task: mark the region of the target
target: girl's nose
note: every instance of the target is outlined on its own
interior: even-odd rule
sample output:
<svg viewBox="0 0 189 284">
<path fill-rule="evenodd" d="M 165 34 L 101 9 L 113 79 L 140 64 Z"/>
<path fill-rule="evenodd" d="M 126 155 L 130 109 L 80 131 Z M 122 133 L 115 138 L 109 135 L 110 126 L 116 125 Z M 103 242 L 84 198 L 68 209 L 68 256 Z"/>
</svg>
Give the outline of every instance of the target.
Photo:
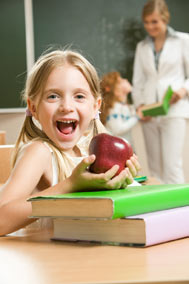
<svg viewBox="0 0 189 284">
<path fill-rule="evenodd" d="M 60 106 L 59 108 L 61 112 L 63 112 L 68 113 L 73 111 L 73 101 L 72 103 L 71 99 L 67 98 L 65 98 L 61 100 Z"/>
</svg>

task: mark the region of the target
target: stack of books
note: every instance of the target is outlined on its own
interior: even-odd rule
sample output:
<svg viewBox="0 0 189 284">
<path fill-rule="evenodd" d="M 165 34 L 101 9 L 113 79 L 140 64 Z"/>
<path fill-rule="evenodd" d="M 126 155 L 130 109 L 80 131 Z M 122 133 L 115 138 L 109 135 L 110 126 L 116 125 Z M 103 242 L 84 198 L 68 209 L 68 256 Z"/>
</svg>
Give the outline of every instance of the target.
<svg viewBox="0 0 189 284">
<path fill-rule="evenodd" d="M 53 239 L 60 240 L 83 241 L 91 241 L 112 244 L 148 246 L 189 236 L 189 184 L 181 184 L 179 185 L 156 185 L 134 186 L 118 190 L 96 191 L 81 192 L 50 196 L 41 196 L 28 199 L 32 205 L 32 217 L 48 217 L 53 218 L 54 228 L 54 232 Z"/>
</svg>

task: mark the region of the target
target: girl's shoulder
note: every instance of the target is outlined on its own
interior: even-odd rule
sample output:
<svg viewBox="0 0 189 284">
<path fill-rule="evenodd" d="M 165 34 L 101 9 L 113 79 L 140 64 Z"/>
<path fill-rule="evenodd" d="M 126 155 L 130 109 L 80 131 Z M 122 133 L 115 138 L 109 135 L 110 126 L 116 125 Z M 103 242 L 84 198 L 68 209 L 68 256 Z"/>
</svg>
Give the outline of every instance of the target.
<svg viewBox="0 0 189 284">
<path fill-rule="evenodd" d="M 51 157 L 51 152 L 48 147 L 47 147 L 45 142 L 39 140 L 35 140 L 35 141 L 28 142 L 22 145 L 19 152 L 19 155 L 23 154 L 28 155 L 36 155 L 36 158 L 41 159 L 47 159 Z"/>
</svg>

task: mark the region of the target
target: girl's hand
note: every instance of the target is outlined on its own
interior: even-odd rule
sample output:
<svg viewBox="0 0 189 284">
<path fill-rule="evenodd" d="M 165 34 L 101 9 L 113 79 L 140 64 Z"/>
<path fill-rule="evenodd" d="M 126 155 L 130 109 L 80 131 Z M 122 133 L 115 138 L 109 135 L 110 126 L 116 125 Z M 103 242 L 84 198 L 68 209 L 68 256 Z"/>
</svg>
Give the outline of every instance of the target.
<svg viewBox="0 0 189 284">
<path fill-rule="evenodd" d="M 133 178 L 134 177 L 135 177 L 141 169 L 140 163 L 138 162 L 138 158 L 134 153 L 133 155 L 128 161 L 127 159 L 126 165 L 128 168 Z"/>
<path fill-rule="evenodd" d="M 186 95 L 186 89 L 184 88 L 182 88 L 173 93 L 172 98 L 171 96 L 170 104 L 173 104 L 177 102 L 181 99 Z"/>
<path fill-rule="evenodd" d="M 150 116 L 144 116 L 142 112 L 142 106 L 144 105 L 142 105 L 138 107 L 136 111 L 137 114 L 140 120 L 144 122 L 150 121 L 152 117 Z"/>
<path fill-rule="evenodd" d="M 91 155 L 83 160 L 73 171 L 71 176 L 70 177 L 72 191 L 76 192 L 77 191 L 81 191 L 94 189 L 98 190 L 103 189 L 114 189 L 125 188 L 129 183 L 130 185 L 133 181 L 133 174 L 134 174 L 137 162 L 135 157 L 132 157 L 132 161 L 129 164 L 131 171 L 126 167 L 119 175 L 115 176 L 116 172 L 118 171 L 119 167 L 118 165 L 115 165 L 109 170 L 107 172 L 98 174 L 92 173 L 87 170 L 90 165 L 95 161 L 95 155 Z"/>
</svg>

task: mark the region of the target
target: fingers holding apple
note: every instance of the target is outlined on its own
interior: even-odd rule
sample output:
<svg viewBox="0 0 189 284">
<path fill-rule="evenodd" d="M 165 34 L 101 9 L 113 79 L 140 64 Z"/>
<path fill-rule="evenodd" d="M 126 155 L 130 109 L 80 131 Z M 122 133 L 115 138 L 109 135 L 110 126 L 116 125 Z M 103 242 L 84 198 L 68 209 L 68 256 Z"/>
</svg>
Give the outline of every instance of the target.
<svg viewBox="0 0 189 284">
<path fill-rule="evenodd" d="M 80 174 L 86 170 L 93 162 L 94 164 L 95 159 L 96 159 L 95 155 L 91 155 L 87 157 L 82 160 L 76 168 L 77 169 L 77 173 Z"/>
<path fill-rule="evenodd" d="M 119 175 L 118 175 L 113 178 L 108 182 L 107 183 L 109 189 L 118 189 L 122 188 L 122 189 L 127 187 L 127 185 L 131 184 L 133 182 L 133 178 L 131 174 L 129 169 L 127 168 L 125 168 L 125 169 L 121 171 Z"/>
<path fill-rule="evenodd" d="M 137 172 L 141 170 L 142 169 L 140 164 L 138 160 L 138 156 L 134 153 L 131 159 L 133 163 L 136 168 Z"/>
<path fill-rule="evenodd" d="M 114 177 L 119 169 L 119 165 L 114 165 L 114 166 L 104 173 L 97 173 L 99 174 L 88 172 L 88 168 L 95 160 L 95 155 L 90 155 L 82 160 L 76 167 L 73 171 L 69 179 L 71 183 L 72 191 L 82 191 L 89 190 L 110 189 L 113 187 L 113 183 L 109 185 L 109 181 Z M 117 189 L 118 187 L 114 188 Z"/>
<path fill-rule="evenodd" d="M 126 161 L 126 165 L 129 169 L 129 170 L 133 177 L 135 177 L 137 175 L 138 171 L 142 170 L 141 169 L 140 163 L 138 162 L 138 158 L 134 153 L 133 155 L 130 159 Z"/>
<path fill-rule="evenodd" d="M 133 178 L 131 172 L 128 167 L 125 167 L 120 173 L 119 170 L 119 165 L 115 164 L 108 170 L 107 171 L 102 173 L 97 173 L 91 172 L 87 169 L 91 167 L 90 166 L 95 160 L 95 155 L 90 155 L 82 160 L 78 165 L 73 171 L 71 177 L 70 175 L 70 179 L 72 186 L 72 191 L 76 191 L 95 190 L 114 189 L 126 188 L 129 183 L 130 185 L 133 181 Z"/>
<path fill-rule="evenodd" d="M 119 172 L 119 167 L 118 165 L 114 165 L 113 167 L 106 172 L 97 174 L 91 173 L 96 181 L 100 182 L 102 187 L 106 189 L 116 189 L 125 188 L 130 184 L 133 182 L 133 177 L 130 171 L 127 167 L 122 170 L 118 175 L 117 172 Z"/>
</svg>

